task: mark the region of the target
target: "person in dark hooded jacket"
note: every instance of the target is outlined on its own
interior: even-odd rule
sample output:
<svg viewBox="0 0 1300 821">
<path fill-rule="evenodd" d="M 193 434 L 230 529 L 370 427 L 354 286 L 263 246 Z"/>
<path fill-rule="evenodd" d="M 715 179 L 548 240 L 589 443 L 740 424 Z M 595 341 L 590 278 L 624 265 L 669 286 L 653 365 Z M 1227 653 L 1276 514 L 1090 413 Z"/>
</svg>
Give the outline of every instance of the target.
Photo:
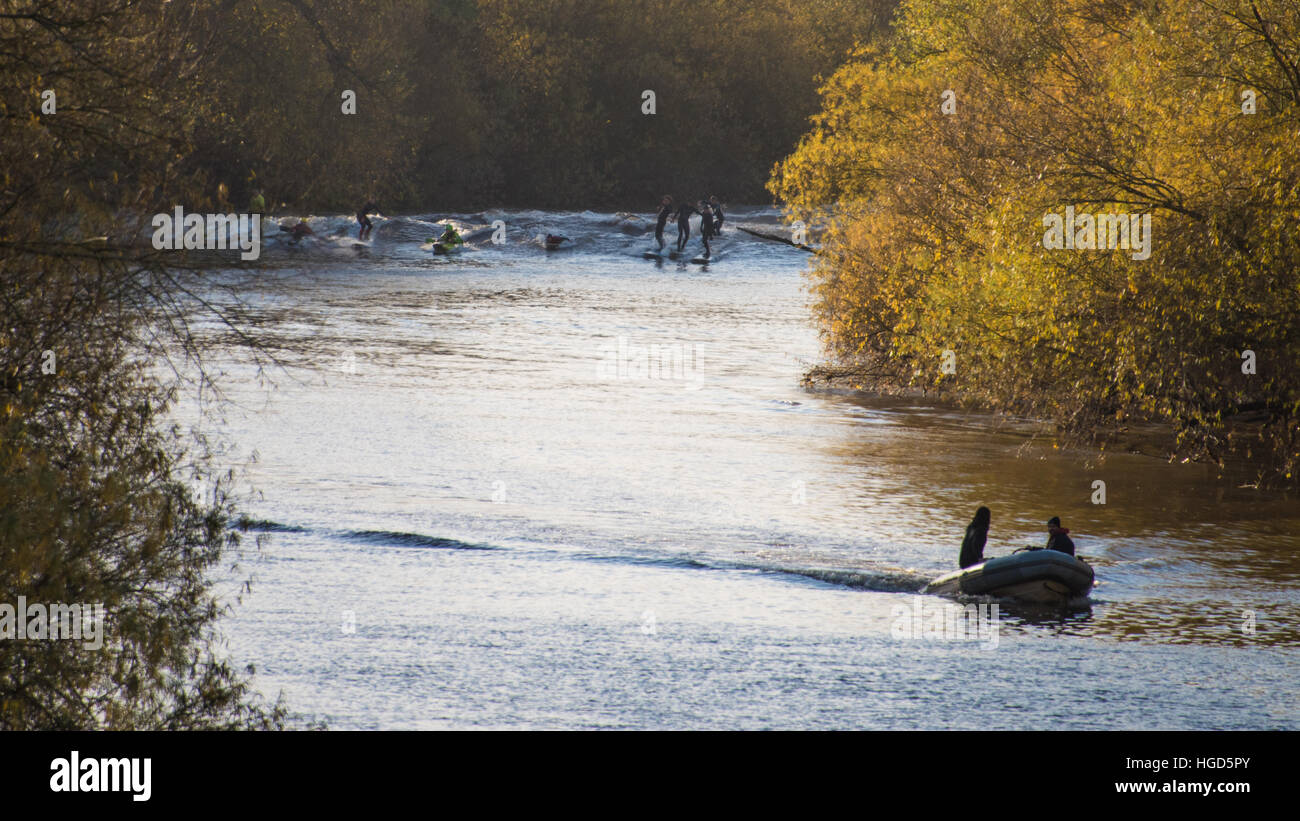
<svg viewBox="0 0 1300 821">
<path fill-rule="evenodd" d="M 967 530 L 962 543 L 959 559 L 960 567 L 965 568 L 984 561 L 983 552 L 986 542 L 991 519 L 990 510 L 986 507 L 979 507 Z"/>
<path fill-rule="evenodd" d="M 1045 548 L 1059 551 L 1071 556 L 1075 556 L 1075 545 L 1068 535 L 1070 529 L 1061 527 L 1059 517 L 1054 516 L 1046 523 L 1050 534 Z"/>
</svg>

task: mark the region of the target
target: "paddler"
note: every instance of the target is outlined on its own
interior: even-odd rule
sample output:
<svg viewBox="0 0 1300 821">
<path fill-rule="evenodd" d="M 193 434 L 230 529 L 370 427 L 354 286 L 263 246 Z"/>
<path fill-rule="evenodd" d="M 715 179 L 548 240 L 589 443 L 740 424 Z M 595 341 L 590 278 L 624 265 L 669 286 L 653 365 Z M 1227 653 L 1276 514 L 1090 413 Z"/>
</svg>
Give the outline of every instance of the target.
<svg viewBox="0 0 1300 821">
<path fill-rule="evenodd" d="M 314 231 L 309 226 L 306 219 L 302 218 L 299 222 L 291 227 L 286 227 L 281 224 L 281 231 L 290 233 L 292 242 L 296 244 L 306 236 L 310 235 L 314 235 Z"/>
<path fill-rule="evenodd" d="M 446 223 L 444 231 L 440 237 L 436 239 L 430 239 L 429 241 L 434 243 L 441 244 L 448 247 L 463 244 L 463 240 L 460 236 L 455 227 L 450 223 Z"/>
</svg>

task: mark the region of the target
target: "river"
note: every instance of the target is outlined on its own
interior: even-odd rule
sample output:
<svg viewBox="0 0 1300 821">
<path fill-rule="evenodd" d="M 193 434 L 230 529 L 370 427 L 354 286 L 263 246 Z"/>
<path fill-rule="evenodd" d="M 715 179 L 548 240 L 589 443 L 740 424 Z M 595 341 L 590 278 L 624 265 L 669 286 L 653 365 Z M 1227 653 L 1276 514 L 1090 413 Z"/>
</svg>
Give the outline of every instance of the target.
<svg viewBox="0 0 1300 821">
<path fill-rule="evenodd" d="M 259 344 L 286 365 L 259 373 L 217 323 L 200 323 L 227 396 L 220 419 L 200 422 L 238 472 L 243 511 L 255 521 L 239 566 L 218 585 L 233 607 L 222 625 L 234 661 L 256 665 L 256 687 L 272 700 L 282 692 L 295 720 L 342 729 L 513 728 L 1300 729 L 1300 504 L 1284 493 L 1237 486 L 1205 466 L 1059 448 L 1043 426 L 905 400 L 801 388 L 801 374 L 820 358 L 804 272 L 810 256 L 791 247 L 738 234 L 730 223 L 776 231 L 774 211 L 742 208 L 729 217 L 718 259 L 708 266 L 641 258 L 651 240 L 611 214 L 504 212 L 458 216 L 472 247 L 446 258 L 421 247 L 432 217 L 380 219 L 370 246 L 326 236 L 293 249 L 273 235 L 260 269 L 213 272 L 209 297 L 236 310 Z M 964 527 L 980 503 L 994 511 L 988 555 L 1045 541 L 1045 520 L 1058 514 L 1098 573 L 1090 607 L 1062 613 L 983 608 L 981 631 L 953 631 L 955 604 L 915 593 L 928 579 L 954 568 Z M 549 230 L 573 240 L 550 253 L 534 237 Z M 348 230 L 347 220 L 312 218 L 319 234 Z M 495 245 L 478 230 L 500 219 L 507 241 Z M 252 588 L 235 604 L 236 582 L 251 575 Z M 176 411 L 183 421 L 200 418 L 190 402 Z M 1095 504 L 1095 481 L 1105 482 L 1105 504 Z"/>
</svg>

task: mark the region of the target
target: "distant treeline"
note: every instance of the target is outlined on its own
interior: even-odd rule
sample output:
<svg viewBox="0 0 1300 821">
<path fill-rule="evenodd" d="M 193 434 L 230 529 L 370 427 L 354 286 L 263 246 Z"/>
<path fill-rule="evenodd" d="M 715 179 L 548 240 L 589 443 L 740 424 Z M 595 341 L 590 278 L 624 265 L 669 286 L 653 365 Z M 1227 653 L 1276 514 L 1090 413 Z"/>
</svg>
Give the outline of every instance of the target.
<svg viewBox="0 0 1300 821">
<path fill-rule="evenodd" d="M 826 83 L 814 129 L 775 171 L 771 189 L 804 219 L 828 221 L 828 241 L 813 278 L 821 329 L 839 367 L 870 387 L 930 389 L 995 408 L 1054 418 L 1069 438 L 1104 443 L 1148 422 L 1177 433 L 1171 456 L 1257 465 L 1259 479 L 1295 485 L 1300 477 L 1300 18 L 1295 0 L 1126 2 L 1083 0 L 913 0 L 901 7 L 892 41 L 849 62 Z"/>
<path fill-rule="evenodd" d="M 204 115 L 190 162 L 242 206 L 254 187 L 264 188 L 268 202 L 301 208 L 352 210 L 371 197 L 385 210 L 475 208 L 497 205 L 566 208 L 652 208 L 660 195 L 719 196 L 732 202 L 768 200 L 764 187 L 771 165 L 792 150 L 818 105 L 817 84 L 841 65 L 855 47 L 886 35 L 896 0 L 439 0 L 358 3 L 347 0 L 258 0 L 197 4 L 189 39 L 201 58 L 189 87 Z M 356 114 L 342 114 L 344 90 L 356 93 Z M 654 114 L 644 113 L 646 91 L 653 92 Z"/>
</svg>

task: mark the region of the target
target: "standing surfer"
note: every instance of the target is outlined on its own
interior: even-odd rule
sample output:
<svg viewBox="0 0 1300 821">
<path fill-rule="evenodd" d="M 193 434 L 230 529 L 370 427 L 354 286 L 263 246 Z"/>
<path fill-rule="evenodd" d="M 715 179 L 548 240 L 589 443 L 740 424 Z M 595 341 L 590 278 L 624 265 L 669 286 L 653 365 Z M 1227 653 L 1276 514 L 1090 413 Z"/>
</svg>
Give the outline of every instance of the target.
<svg viewBox="0 0 1300 821">
<path fill-rule="evenodd" d="M 703 256 L 706 260 L 711 257 L 711 251 L 709 240 L 715 231 L 713 210 L 710 204 L 704 200 L 700 200 L 697 204 L 701 215 L 701 238 L 705 250 Z"/>
<path fill-rule="evenodd" d="M 690 235 L 690 230 L 689 219 L 692 214 L 697 212 L 693 207 L 686 203 L 682 203 L 678 208 L 676 213 L 678 230 L 677 235 L 677 252 L 680 253 L 684 251 Z"/>
<path fill-rule="evenodd" d="M 666 223 L 672 212 L 673 201 L 671 195 L 664 195 L 657 215 L 657 221 L 655 235 L 657 242 L 659 251 L 662 251 L 664 246 L 663 233 Z"/>
<path fill-rule="evenodd" d="M 360 211 L 358 211 L 356 216 L 359 227 L 359 239 L 364 240 L 368 239 L 370 233 L 373 227 L 373 223 L 368 216 L 369 213 L 379 213 L 378 207 L 372 201 L 367 201 Z"/>
</svg>

